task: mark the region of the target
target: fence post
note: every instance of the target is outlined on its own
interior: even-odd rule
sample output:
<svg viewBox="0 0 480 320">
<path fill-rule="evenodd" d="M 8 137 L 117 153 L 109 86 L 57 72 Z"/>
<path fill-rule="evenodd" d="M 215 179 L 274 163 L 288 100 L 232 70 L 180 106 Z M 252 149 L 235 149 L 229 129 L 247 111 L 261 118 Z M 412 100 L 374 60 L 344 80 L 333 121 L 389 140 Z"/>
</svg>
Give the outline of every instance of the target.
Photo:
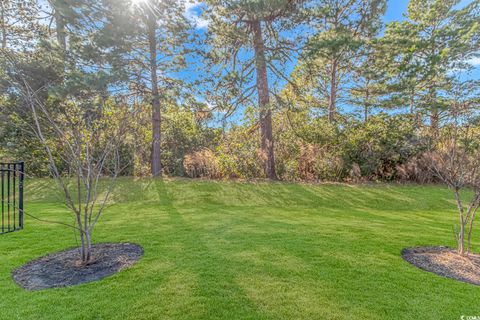
<svg viewBox="0 0 480 320">
<path fill-rule="evenodd" d="M 1 221 L 0 235 L 14 231 L 23 229 L 24 225 L 24 188 L 25 166 L 24 162 L 18 162 L 6 163 L 0 162 L 0 181 L 1 185 L 0 190 L 1 202 L 0 206 L 1 212 Z"/>
<path fill-rule="evenodd" d="M 10 232 L 11 226 L 10 218 L 11 202 L 11 165 L 9 162 L 7 165 L 7 228 L 8 232 Z"/>
<path fill-rule="evenodd" d="M 1 220 L 2 218 L 1 225 L 1 232 L 2 234 L 5 233 L 5 194 L 4 189 L 5 177 L 4 164 L 2 163 L 0 163 L 1 183 L 1 207 L 2 215 Z"/>
<path fill-rule="evenodd" d="M 24 206 L 23 201 L 24 181 L 24 170 L 25 166 L 23 161 L 19 163 L 20 167 L 19 186 L 19 202 L 18 206 L 19 210 L 19 228 L 23 230 L 23 221 L 24 217 L 23 212 Z"/>
</svg>

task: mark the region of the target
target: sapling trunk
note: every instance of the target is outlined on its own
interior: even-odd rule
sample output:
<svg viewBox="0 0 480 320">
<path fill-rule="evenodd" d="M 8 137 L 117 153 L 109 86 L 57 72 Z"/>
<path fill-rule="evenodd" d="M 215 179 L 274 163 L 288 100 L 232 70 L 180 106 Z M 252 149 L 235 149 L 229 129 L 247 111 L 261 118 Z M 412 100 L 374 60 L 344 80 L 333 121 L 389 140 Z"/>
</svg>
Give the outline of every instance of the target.
<svg viewBox="0 0 480 320">
<path fill-rule="evenodd" d="M 84 258 L 83 262 L 86 263 L 90 262 L 92 257 L 91 252 L 91 231 L 89 231 L 87 230 L 85 234 L 86 241 L 85 252 L 85 260 Z"/>
</svg>

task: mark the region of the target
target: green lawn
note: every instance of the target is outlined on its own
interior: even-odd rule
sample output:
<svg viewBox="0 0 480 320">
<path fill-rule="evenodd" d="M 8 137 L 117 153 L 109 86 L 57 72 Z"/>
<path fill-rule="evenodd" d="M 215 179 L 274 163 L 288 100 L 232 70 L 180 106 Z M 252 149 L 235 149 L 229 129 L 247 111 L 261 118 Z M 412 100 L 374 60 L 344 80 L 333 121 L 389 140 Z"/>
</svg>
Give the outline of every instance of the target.
<svg viewBox="0 0 480 320">
<path fill-rule="evenodd" d="M 30 292 L 17 287 L 11 279 L 11 271 L 34 258 L 76 245 L 72 232 L 59 225 L 46 224 L 26 218 L 26 230 L 0 237 L 0 319 L 460 319 L 461 315 L 480 315 L 480 287 L 453 281 L 419 270 L 402 260 L 400 253 L 404 247 L 428 245 L 453 245 L 453 224 L 457 221 L 450 191 L 440 187 L 406 186 L 381 184 L 364 186 L 334 185 L 313 186 L 300 184 L 220 182 L 182 180 L 159 181 L 122 179 L 94 235 L 95 242 L 135 242 L 145 248 L 145 257 L 131 268 L 101 281 L 69 288 Z M 26 211 L 53 220 L 68 214 L 58 195 L 52 192 L 52 181 L 37 180 L 26 185 Z M 475 240 L 475 251 L 480 251 L 480 242 Z"/>
</svg>

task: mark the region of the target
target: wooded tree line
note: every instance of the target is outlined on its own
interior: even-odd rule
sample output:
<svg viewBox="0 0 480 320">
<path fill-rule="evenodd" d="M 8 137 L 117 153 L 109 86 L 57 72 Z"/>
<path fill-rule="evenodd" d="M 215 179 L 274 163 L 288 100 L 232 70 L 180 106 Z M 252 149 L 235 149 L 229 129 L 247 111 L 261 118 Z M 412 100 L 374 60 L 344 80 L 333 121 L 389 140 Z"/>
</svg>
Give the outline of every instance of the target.
<svg viewBox="0 0 480 320">
<path fill-rule="evenodd" d="M 427 168 L 427 156 L 438 150 L 454 126 L 473 131 L 478 130 L 479 82 L 468 75 L 480 57 L 480 0 L 461 6 L 459 0 L 411 0 L 404 21 L 383 23 L 387 0 L 207 0 L 197 5 L 179 0 L 2 0 L 0 9 L 1 63 L 0 130 L 0 156 L 4 159 L 22 159 L 28 162 L 29 173 L 41 176 L 48 174 L 47 156 L 32 127 L 34 120 L 23 91 L 33 92 L 49 115 L 45 123 L 46 140 L 59 164 L 58 171 L 71 170 L 59 149 L 68 147 L 57 136 L 48 134 L 48 123 L 61 121 L 72 126 L 102 121 L 113 127 L 123 124 L 125 112 L 130 112 L 127 133 L 119 148 L 119 156 L 124 175 L 169 175 L 194 177 L 334 181 L 367 179 L 433 181 L 434 177 Z M 202 14 L 192 19 L 192 5 Z"/>
</svg>

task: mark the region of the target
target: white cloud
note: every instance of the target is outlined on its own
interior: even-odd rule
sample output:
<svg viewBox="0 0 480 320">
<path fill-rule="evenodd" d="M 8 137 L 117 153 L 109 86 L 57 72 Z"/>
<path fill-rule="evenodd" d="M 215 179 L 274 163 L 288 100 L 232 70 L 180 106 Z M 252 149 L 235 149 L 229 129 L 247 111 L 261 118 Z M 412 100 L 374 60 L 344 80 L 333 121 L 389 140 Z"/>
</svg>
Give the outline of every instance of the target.
<svg viewBox="0 0 480 320">
<path fill-rule="evenodd" d="M 467 62 L 472 65 L 478 67 L 476 66 L 480 66 L 480 57 L 476 57 L 469 59 Z"/>
<path fill-rule="evenodd" d="M 195 0 L 190 0 L 192 1 L 188 1 L 185 5 L 185 17 L 190 21 L 194 23 L 196 28 L 199 29 L 203 29 L 208 27 L 209 21 L 200 17 L 199 9 L 204 5 L 201 1 Z"/>
<path fill-rule="evenodd" d="M 190 1 L 188 1 L 185 5 L 185 6 L 186 11 L 190 11 L 189 10 L 197 7 L 201 5 L 202 3 L 200 1 L 192 0 Z"/>
</svg>

